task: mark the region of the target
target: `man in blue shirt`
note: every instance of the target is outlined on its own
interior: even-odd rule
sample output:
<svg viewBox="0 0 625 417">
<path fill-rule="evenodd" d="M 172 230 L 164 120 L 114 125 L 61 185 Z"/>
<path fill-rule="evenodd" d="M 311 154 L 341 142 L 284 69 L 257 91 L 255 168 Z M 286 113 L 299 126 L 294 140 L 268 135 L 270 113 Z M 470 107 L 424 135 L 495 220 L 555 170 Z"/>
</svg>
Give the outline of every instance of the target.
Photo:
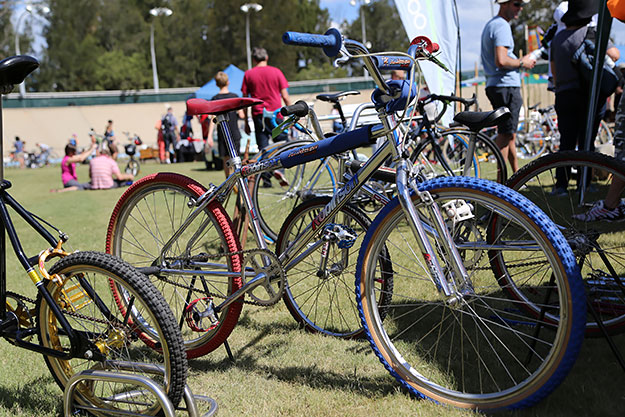
<svg viewBox="0 0 625 417">
<path fill-rule="evenodd" d="M 487 23 L 482 33 L 481 42 L 481 59 L 486 79 L 486 94 L 494 109 L 504 106 L 509 107 L 512 117 L 498 125 L 498 133 L 496 142 L 504 157 L 510 162 L 513 172 L 518 171 L 518 165 L 515 142 L 515 133 L 517 128 L 522 100 L 520 90 L 520 68 L 532 69 L 537 61 L 530 54 L 518 59 L 514 53 L 514 42 L 509 21 L 518 17 L 524 3 L 529 3 L 530 0 L 495 0 L 500 6 L 499 13 Z"/>
</svg>

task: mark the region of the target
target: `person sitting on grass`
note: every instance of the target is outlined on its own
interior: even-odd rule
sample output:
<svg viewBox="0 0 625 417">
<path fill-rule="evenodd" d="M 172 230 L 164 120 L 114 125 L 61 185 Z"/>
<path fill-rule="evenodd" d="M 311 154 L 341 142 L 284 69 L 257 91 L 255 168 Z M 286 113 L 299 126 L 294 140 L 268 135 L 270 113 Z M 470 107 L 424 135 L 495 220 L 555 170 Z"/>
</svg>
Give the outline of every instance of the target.
<svg viewBox="0 0 625 417">
<path fill-rule="evenodd" d="M 112 157 L 113 151 L 104 141 L 99 151 L 98 155 L 90 161 L 90 167 L 91 189 L 95 190 L 115 188 L 125 185 L 129 182 L 131 183 L 134 177 L 131 173 L 122 173 L 119 168 L 115 160 Z"/>
<path fill-rule="evenodd" d="M 75 145 L 71 144 L 66 145 L 65 150 L 65 156 L 62 160 L 61 165 L 61 171 L 63 188 L 58 190 L 52 188 L 51 192 L 62 192 L 78 190 L 90 189 L 90 183 L 80 183 L 78 180 L 76 170 L 76 163 L 80 163 L 86 160 L 96 148 L 96 141 L 93 137 L 90 148 L 77 155 L 77 148 Z"/>
</svg>

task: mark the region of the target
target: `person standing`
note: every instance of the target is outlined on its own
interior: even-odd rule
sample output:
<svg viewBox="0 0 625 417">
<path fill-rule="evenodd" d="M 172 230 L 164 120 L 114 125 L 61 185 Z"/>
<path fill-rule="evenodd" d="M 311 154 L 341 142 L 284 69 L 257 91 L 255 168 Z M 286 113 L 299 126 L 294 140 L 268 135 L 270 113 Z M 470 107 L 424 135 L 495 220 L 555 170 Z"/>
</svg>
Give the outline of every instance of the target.
<svg viewBox="0 0 625 417">
<path fill-rule="evenodd" d="M 166 113 L 161 120 L 161 125 L 160 127 L 162 131 L 164 145 L 165 147 L 165 153 L 166 163 L 170 163 L 175 162 L 175 148 L 178 138 L 178 123 L 176 118 L 173 113 L 173 110 L 171 106 L 169 106 Z"/>
<path fill-rule="evenodd" d="M 534 68 L 536 61 L 532 54 L 528 54 L 519 59 L 514 53 L 514 42 L 509 22 L 513 19 L 517 18 L 524 4 L 529 3 L 530 0 L 495 0 L 499 5 L 499 13 L 489 21 L 484 28 L 481 37 L 481 60 L 486 79 L 486 94 L 494 109 L 504 106 L 508 107 L 512 116 L 498 125 L 496 142 L 504 157 L 509 162 L 514 173 L 518 170 L 518 163 L 515 142 L 515 133 L 517 129 L 519 118 L 519 112 L 522 105 L 520 70 Z"/>
<path fill-rule="evenodd" d="M 282 107 L 282 101 L 287 105 L 292 105 L 291 100 L 287 90 L 288 83 L 284 75 L 280 69 L 268 65 L 268 56 L 267 51 L 263 48 L 255 47 L 252 51 L 253 68 L 245 72 L 242 84 L 242 95 L 262 100 L 264 103 L 252 107 L 252 116 L 255 129 L 256 140 L 259 150 L 263 149 L 268 145 L 271 132 L 265 128 L 263 121 L 263 109 L 270 111 L 274 111 Z M 245 127 L 245 131 L 249 134 L 251 130 L 248 121 L 246 108 Z M 275 141 L 287 140 L 286 134 L 281 134 Z"/>
<path fill-rule="evenodd" d="M 25 168 L 24 149 L 25 142 L 21 140 L 19 136 L 15 136 L 14 146 L 13 159 L 19 163 L 20 168 Z"/>
<path fill-rule="evenodd" d="M 228 121 L 228 125 L 237 156 L 240 152 L 240 146 L 241 136 L 238 124 L 239 118 L 244 118 L 245 114 L 242 109 L 237 111 L 232 111 L 227 113 Z M 216 84 L 220 89 L 217 95 L 213 96 L 210 100 L 218 100 L 230 98 L 236 98 L 239 96 L 229 91 L 229 80 L 228 75 L 221 71 L 216 74 L 215 78 Z M 226 178 L 230 175 L 231 169 L 227 163 L 230 158 L 226 143 L 226 139 L 222 132 L 219 128 L 217 132 L 219 154 L 223 161 L 223 167 Z M 213 132 L 216 126 L 212 117 L 208 117 L 208 127 L 207 138 L 208 144 L 212 149 L 213 145 Z"/>
</svg>

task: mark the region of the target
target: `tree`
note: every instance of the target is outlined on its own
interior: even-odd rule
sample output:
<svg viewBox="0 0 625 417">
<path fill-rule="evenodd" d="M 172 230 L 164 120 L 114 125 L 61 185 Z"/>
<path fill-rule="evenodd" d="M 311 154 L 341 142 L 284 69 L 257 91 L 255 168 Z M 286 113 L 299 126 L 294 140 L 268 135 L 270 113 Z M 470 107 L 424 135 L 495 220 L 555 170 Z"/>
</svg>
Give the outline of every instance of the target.
<svg viewBox="0 0 625 417">
<path fill-rule="evenodd" d="M 44 57 L 41 73 L 35 86 L 41 91 L 48 90 L 59 91 L 152 88 L 152 72 L 149 39 L 151 25 L 154 27 L 155 48 L 160 86 L 164 88 L 198 86 L 212 79 L 216 73 L 231 64 L 246 70 L 245 15 L 239 8 L 248 0 L 102 0 L 49 0 L 50 12 L 49 23 L 44 32 L 48 47 Z M 319 0 L 262 0 L 263 10 L 250 16 L 250 28 L 252 43 L 266 48 L 270 56 L 270 64 L 281 68 L 287 77 L 293 80 L 296 76 L 298 58 L 303 55 L 309 66 L 322 68 L 330 62 L 318 49 L 291 47 L 282 44 L 281 37 L 284 31 L 288 30 L 324 33 L 329 26 L 329 13 L 319 7 Z M 173 10 L 172 16 L 151 16 L 149 12 L 152 8 L 165 6 Z M 311 70 L 302 74 L 319 73 Z"/>
</svg>

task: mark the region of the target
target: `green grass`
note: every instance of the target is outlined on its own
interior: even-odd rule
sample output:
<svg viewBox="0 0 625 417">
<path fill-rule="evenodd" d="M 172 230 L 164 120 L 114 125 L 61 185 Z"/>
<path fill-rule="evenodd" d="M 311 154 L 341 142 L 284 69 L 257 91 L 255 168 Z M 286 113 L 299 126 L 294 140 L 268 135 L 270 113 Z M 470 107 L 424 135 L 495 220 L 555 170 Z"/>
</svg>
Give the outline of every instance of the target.
<svg viewBox="0 0 625 417">
<path fill-rule="evenodd" d="M 228 341 L 236 360 L 230 362 L 223 347 L 206 356 L 190 362 L 189 384 L 194 393 L 211 396 L 219 403 L 219 416 L 261 415 L 278 416 L 402 416 L 407 415 L 430 416 L 468 416 L 474 413 L 442 407 L 428 401 L 420 401 L 405 392 L 380 364 L 366 341 L 346 341 L 312 335 L 298 329 L 283 305 L 279 304 L 270 308 L 245 306 L 239 323 Z M 30 210 L 70 234 L 70 248 L 103 250 L 106 229 L 111 211 L 123 190 L 89 191 L 53 194 L 48 191 L 60 185 L 59 166 L 32 170 L 6 169 L 6 177 L 13 182 L 12 194 Z M 590 339 L 585 341 L 581 354 L 571 373 L 560 387 L 544 401 L 531 409 L 500 414 L 514 416 L 620 416 L 625 408 L 625 377 L 603 339 Z M 62 393 L 53 380 L 40 355 L 0 341 L 0 416 L 55 416 L 62 414 Z M 163 169 L 188 175 L 205 184 L 222 182 L 223 172 L 206 172 L 200 163 L 170 165 L 142 164 L 141 176 Z M 30 282 L 16 262 L 13 253 L 9 251 L 7 262 L 9 288 L 34 298 L 35 291 Z M 31 256 L 45 248 L 45 243 L 29 232 L 23 222 L 16 222 L 26 252 Z M 615 337 L 616 344 L 625 352 L 625 336 Z M 80 166 L 79 171 L 80 181 L 87 181 L 86 166 Z"/>
</svg>

